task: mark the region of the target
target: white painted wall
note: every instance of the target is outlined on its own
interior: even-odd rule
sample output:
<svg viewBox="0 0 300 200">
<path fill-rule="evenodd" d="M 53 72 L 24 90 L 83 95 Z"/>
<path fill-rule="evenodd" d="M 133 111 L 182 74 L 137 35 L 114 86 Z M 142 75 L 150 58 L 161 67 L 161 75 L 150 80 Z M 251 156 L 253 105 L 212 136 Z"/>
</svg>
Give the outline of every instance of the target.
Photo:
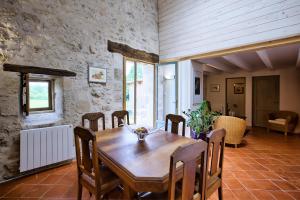
<svg viewBox="0 0 300 200">
<path fill-rule="evenodd" d="M 192 92 L 191 85 L 192 69 L 191 60 L 184 60 L 186 61 L 182 61 L 178 62 L 178 114 L 182 116 L 182 112 L 187 110 L 191 108 L 192 102 Z"/>
<path fill-rule="evenodd" d="M 247 125 L 250 126 L 252 125 L 252 77 L 257 76 L 280 75 L 280 110 L 290 110 L 298 113 L 300 118 L 300 68 L 285 68 L 287 69 L 269 70 L 262 70 L 254 72 L 242 72 L 234 74 L 223 73 L 218 75 L 211 75 L 207 76 L 207 86 L 206 97 L 211 103 L 212 109 L 220 111 L 225 108 L 225 79 L 235 77 L 246 77 L 246 109 Z M 220 92 L 212 92 L 209 90 L 210 84 L 220 84 Z M 295 131 L 295 133 L 300 133 L 300 121 L 299 121 Z"/>
<path fill-rule="evenodd" d="M 178 114 L 182 115 L 182 112 L 191 109 L 195 108 L 196 104 L 194 103 L 200 103 L 203 99 L 203 75 L 202 68 L 201 64 L 198 63 L 190 60 L 184 60 L 186 61 L 182 61 L 178 62 Z M 201 94 L 199 100 L 199 102 L 194 102 L 193 98 L 194 90 L 194 77 L 196 73 L 200 77 L 201 83 L 200 88 Z"/>
<path fill-rule="evenodd" d="M 300 0 L 228 0 L 224 1 L 220 0 L 158 0 L 159 14 L 159 31 L 160 53 L 160 58 L 163 59 L 187 56 L 240 46 L 299 35 L 300 33 Z"/>
</svg>

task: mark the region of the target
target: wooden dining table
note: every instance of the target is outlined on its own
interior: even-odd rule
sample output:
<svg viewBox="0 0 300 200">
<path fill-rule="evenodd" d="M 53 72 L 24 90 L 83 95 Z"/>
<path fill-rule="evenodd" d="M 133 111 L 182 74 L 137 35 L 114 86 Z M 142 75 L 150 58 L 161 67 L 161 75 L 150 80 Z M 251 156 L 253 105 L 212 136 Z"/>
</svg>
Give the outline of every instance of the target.
<svg viewBox="0 0 300 200">
<path fill-rule="evenodd" d="M 124 187 L 124 199 L 132 199 L 137 192 L 162 192 L 168 190 L 168 185 L 170 161 L 170 157 L 177 147 L 185 144 L 197 142 L 196 140 L 160 130 L 146 137 L 144 141 L 138 141 L 137 136 L 132 133 L 125 127 L 109 129 L 97 132 L 97 152 L 102 162 L 114 172 L 121 180 Z"/>
</svg>

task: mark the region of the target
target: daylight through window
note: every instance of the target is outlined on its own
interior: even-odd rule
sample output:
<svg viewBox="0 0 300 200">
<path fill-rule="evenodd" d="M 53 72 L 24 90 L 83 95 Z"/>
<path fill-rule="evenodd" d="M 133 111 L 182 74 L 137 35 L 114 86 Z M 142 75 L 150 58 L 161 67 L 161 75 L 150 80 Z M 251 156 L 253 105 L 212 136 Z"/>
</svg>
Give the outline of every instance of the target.
<svg viewBox="0 0 300 200">
<path fill-rule="evenodd" d="M 53 110 L 52 103 L 52 82 L 49 80 L 30 80 L 29 83 L 29 107 L 30 111 L 40 111 Z"/>
</svg>

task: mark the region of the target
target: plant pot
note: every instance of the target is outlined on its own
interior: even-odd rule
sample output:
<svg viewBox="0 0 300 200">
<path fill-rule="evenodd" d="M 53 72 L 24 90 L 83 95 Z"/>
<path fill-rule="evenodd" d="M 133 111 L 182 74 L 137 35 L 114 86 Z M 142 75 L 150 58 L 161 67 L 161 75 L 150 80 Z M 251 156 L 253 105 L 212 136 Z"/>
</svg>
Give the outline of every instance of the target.
<svg viewBox="0 0 300 200">
<path fill-rule="evenodd" d="M 191 138 L 196 139 L 200 139 L 206 141 L 206 138 L 207 132 L 204 132 L 196 133 L 196 130 L 195 132 L 192 128 L 190 134 Z"/>
</svg>

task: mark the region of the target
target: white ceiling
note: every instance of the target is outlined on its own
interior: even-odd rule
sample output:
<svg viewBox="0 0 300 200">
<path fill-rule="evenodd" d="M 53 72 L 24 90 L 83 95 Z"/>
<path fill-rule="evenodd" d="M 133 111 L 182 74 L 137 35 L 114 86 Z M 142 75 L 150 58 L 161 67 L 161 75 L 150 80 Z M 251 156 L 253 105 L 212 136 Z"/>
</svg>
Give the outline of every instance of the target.
<svg viewBox="0 0 300 200">
<path fill-rule="evenodd" d="M 226 72 L 233 73 L 237 71 L 254 71 L 263 69 L 267 69 L 271 70 L 289 67 L 300 67 L 300 44 L 292 44 L 294 45 L 289 45 L 254 51 L 244 52 L 232 54 L 224 56 L 202 59 L 194 60 L 196 61 L 205 64 L 204 71 L 207 73 L 215 73 Z"/>
</svg>

